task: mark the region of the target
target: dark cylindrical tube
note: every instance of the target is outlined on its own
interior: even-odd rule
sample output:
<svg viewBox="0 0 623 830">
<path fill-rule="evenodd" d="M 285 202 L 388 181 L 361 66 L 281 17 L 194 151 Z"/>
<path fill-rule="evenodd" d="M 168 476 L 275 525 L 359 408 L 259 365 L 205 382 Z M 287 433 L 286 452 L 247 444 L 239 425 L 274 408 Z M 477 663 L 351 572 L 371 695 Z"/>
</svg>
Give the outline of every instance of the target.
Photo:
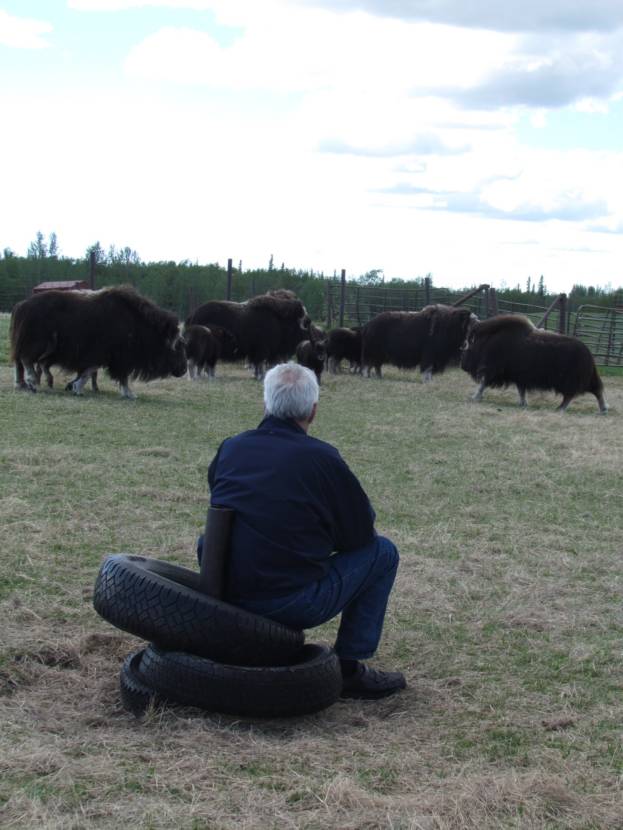
<svg viewBox="0 0 623 830">
<path fill-rule="evenodd" d="M 204 593 L 221 600 L 224 595 L 230 546 L 231 532 L 234 515 L 234 511 L 228 508 L 216 507 L 209 507 L 208 509 L 203 544 L 200 573 L 200 590 Z"/>
</svg>

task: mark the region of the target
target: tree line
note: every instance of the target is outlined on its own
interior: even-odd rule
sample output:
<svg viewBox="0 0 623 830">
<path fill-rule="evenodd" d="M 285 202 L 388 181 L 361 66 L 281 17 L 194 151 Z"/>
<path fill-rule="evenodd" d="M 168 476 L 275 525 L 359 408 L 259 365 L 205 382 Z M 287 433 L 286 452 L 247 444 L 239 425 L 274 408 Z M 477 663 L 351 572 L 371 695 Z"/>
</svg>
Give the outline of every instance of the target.
<svg viewBox="0 0 623 830">
<path fill-rule="evenodd" d="M 83 257 L 77 259 L 61 256 L 57 234 L 51 233 L 47 239 L 40 230 L 28 247 L 26 256 L 20 256 L 6 247 L 0 257 L 0 311 L 10 312 L 15 304 L 30 295 L 33 287 L 41 282 L 61 280 L 89 280 L 89 262 L 92 253 L 95 260 L 95 284 L 97 288 L 123 283 L 130 284 L 162 306 L 174 310 L 183 320 L 195 307 L 212 299 L 225 299 L 227 290 L 227 267 L 216 263 L 202 265 L 188 261 L 144 262 L 133 248 L 110 246 L 106 251 L 99 241 L 88 247 Z M 304 303 L 313 319 L 323 321 L 325 313 L 326 280 L 340 279 L 336 272 L 332 275 L 280 266 L 276 267 L 271 254 L 267 268 L 244 270 L 240 261 L 233 269 L 231 300 L 240 301 L 274 288 L 285 288 L 295 291 Z M 542 275 L 539 279 L 527 278 L 526 285 L 511 287 L 504 284 L 496 289 L 499 298 L 519 304 L 548 305 L 556 295 L 548 292 Z M 607 306 L 623 305 L 623 288 L 574 285 L 569 297 L 571 310 L 584 303 Z M 424 283 L 425 277 L 409 280 L 397 278 L 386 279 L 381 269 L 376 269 L 348 279 L 349 285 L 411 288 Z M 473 286 L 465 286 L 466 293 Z"/>
</svg>

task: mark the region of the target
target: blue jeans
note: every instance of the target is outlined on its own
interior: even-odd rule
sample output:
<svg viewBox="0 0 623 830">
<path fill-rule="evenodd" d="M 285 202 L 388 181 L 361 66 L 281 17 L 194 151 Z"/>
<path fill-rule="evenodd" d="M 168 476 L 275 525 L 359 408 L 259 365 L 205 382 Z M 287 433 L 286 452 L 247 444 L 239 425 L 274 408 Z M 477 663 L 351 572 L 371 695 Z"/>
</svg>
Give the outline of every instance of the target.
<svg viewBox="0 0 623 830">
<path fill-rule="evenodd" d="M 288 595 L 273 599 L 255 599 L 237 603 L 240 607 L 294 628 L 313 628 L 342 613 L 335 649 L 341 659 L 363 660 L 370 658 L 376 651 L 381 636 L 388 599 L 398 568 L 399 556 L 395 545 L 386 537 L 376 536 L 369 545 L 353 551 L 336 553 L 330 557 L 330 569 L 322 579 Z"/>
</svg>

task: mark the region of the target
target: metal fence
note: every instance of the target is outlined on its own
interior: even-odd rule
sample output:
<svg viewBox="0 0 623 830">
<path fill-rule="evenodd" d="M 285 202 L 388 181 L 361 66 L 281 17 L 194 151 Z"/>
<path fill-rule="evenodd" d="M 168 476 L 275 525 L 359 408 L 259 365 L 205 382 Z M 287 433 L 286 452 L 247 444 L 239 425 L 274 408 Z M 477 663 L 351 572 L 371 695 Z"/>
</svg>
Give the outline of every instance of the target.
<svg viewBox="0 0 623 830">
<path fill-rule="evenodd" d="M 417 311 L 432 303 L 466 306 L 482 320 L 499 313 L 520 313 L 530 318 L 537 327 L 576 336 L 585 342 L 591 350 L 598 365 L 623 366 L 623 309 L 609 308 L 600 306 L 582 305 L 575 311 L 569 311 L 567 295 L 561 293 L 548 306 L 535 304 L 513 302 L 498 298 L 495 290 L 485 283 L 466 294 L 434 288 L 428 279 L 413 286 L 375 285 L 371 286 L 350 284 L 343 278 L 326 281 L 325 298 L 325 317 L 328 327 L 341 325 L 360 326 L 383 311 Z"/>
<path fill-rule="evenodd" d="M 609 366 L 623 366 L 623 309 L 604 308 L 599 306 L 587 305 L 581 305 L 574 316 L 573 334 L 583 340 L 590 348 L 595 358 L 596 364 Z"/>
</svg>

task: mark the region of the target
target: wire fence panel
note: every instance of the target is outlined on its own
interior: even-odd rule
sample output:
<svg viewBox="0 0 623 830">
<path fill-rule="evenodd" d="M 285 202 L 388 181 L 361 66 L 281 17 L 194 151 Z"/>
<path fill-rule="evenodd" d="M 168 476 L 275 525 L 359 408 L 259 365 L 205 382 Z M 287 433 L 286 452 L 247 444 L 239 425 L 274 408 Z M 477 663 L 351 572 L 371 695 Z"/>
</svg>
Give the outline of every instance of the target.
<svg viewBox="0 0 623 830">
<path fill-rule="evenodd" d="M 623 366 L 623 310 L 605 308 L 598 306 L 582 305 L 575 314 L 573 333 L 587 344 L 594 355 L 597 364 L 609 366 Z"/>
</svg>

